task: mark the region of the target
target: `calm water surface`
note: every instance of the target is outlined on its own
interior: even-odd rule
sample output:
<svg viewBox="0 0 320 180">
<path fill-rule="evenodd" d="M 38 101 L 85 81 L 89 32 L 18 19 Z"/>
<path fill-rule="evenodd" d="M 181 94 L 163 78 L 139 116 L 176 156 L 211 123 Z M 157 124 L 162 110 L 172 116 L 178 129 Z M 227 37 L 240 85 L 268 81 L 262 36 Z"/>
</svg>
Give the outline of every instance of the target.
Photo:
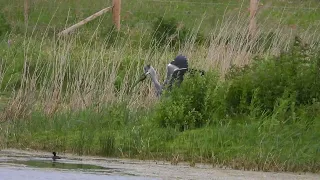
<svg viewBox="0 0 320 180">
<path fill-rule="evenodd" d="M 92 180 L 125 180 L 146 179 L 151 179 L 153 178 L 138 177 L 130 176 L 108 175 L 104 174 L 86 173 L 79 171 L 64 171 L 45 169 L 33 169 L 25 167 L 0 167 L 0 180 Z"/>
<path fill-rule="evenodd" d="M 57 154 L 63 158 L 54 162 L 51 158 L 52 154 L 48 152 L 10 150 L 0 150 L 0 180 L 82 180 L 116 180 L 137 179 L 141 180 L 162 179 L 170 179 L 196 180 L 200 179 L 225 180 L 298 180 L 320 180 L 320 174 L 304 173 L 285 173 L 246 171 L 238 170 L 213 168 L 212 165 L 198 164 L 194 167 L 190 167 L 188 163 L 183 164 L 182 162 L 177 165 L 171 165 L 170 162 L 160 161 L 144 161 L 128 159 L 117 159 L 97 157 L 80 156 L 68 154 Z"/>
<path fill-rule="evenodd" d="M 128 172 L 124 169 L 119 168 L 107 167 L 108 163 L 99 163 L 102 165 L 89 164 L 87 161 L 70 159 L 66 158 L 60 159 L 54 162 L 49 155 L 46 157 L 41 157 L 44 155 L 30 155 L 10 152 L 6 152 L 0 151 L 0 180 L 60 180 L 64 179 L 71 180 L 87 180 L 91 179 L 96 180 L 115 180 L 113 179 L 122 180 L 127 180 L 142 179 L 144 180 L 157 179 L 155 178 L 140 176 Z"/>
</svg>

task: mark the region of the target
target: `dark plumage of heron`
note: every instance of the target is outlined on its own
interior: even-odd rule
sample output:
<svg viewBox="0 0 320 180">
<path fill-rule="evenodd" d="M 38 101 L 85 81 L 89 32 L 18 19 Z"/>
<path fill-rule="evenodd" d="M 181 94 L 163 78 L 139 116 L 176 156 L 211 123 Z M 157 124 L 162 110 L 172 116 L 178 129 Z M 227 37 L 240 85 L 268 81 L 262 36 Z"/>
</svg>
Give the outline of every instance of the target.
<svg viewBox="0 0 320 180">
<path fill-rule="evenodd" d="M 199 71 L 201 75 L 204 75 L 204 71 L 200 70 L 197 70 L 188 68 L 188 61 L 186 57 L 182 55 L 178 55 L 175 59 L 168 64 L 167 67 L 166 77 L 164 83 L 161 85 L 157 77 L 157 74 L 155 69 L 150 65 L 146 65 L 144 68 L 144 73 L 141 79 L 141 81 L 145 79 L 147 75 L 150 75 L 156 90 L 156 95 L 159 97 L 164 89 L 169 90 L 171 90 L 172 86 L 174 83 L 179 86 L 183 80 L 184 78 L 185 73 L 188 72 L 195 73 L 193 72 Z"/>
</svg>

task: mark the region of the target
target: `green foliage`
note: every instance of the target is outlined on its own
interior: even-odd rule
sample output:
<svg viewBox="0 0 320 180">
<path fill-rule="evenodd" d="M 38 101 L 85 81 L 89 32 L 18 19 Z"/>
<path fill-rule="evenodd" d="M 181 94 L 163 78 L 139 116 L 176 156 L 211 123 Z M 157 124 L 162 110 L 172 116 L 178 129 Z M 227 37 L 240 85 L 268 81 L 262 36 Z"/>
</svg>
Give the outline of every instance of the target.
<svg viewBox="0 0 320 180">
<path fill-rule="evenodd" d="M 278 109 L 273 116 L 264 117 L 258 117 L 253 121 L 242 124 L 241 121 L 252 118 L 248 116 L 227 118 L 226 123 L 220 122 L 206 127 L 180 132 L 170 127 L 164 128 L 157 125 L 154 121 L 149 121 L 153 114 L 130 112 L 122 105 L 110 105 L 101 112 L 96 112 L 90 109 L 77 112 L 64 113 L 50 117 L 34 112 L 30 119 L 18 120 L 8 123 L 6 138 L 7 147 L 25 147 L 49 151 L 70 152 L 80 154 L 100 155 L 109 157 L 150 158 L 171 158 L 173 154 L 177 154 L 186 161 L 191 160 L 198 162 L 210 162 L 214 165 L 226 165 L 233 168 L 251 170 L 251 169 L 281 171 L 300 171 L 319 172 L 320 145 L 318 140 L 320 136 L 319 104 L 299 109 L 296 116 L 307 120 L 303 121 L 292 121 L 288 123 L 279 121 L 290 103 L 285 95 L 282 100 L 278 101 Z M 308 111 L 314 115 L 303 114 Z"/>
<path fill-rule="evenodd" d="M 166 45 L 169 41 L 171 45 L 174 45 L 179 42 L 177 41 L 183 40 L 184 37 L 178 36 L 178 26 L 177 28 L 178 23 L 177 23 L 176 19 L 172 18 L 168 19 L 163 19 L 159 17 L 154 23 L 153 28 L 154 32 L 154 36 L 157 42 L 156 43 L 156 44 L 161 45 Z M 185 35 L 186 31 L 183 31 L 182 29 L 182 36 Z"/>
<path fill-rule="evenodd" d="M 23 48 L 19 46 L 11 45 L 10 46 L 5 42 L 0 42 L 0 47 L 1 45 L 0 52 L 0 59 L 2 66 L 6 68 L 6 71 L 3 71 L 2 74 L 3 78 L 1 82 L 1 92 L 5 89 L 9 89 L 10 90 L 19 88 L 21 83 L 21 79 L 23 74 L 24 58 L 23 52 Z"/>
<path fill-rule="evenodd" d="M 165 93 L 163 98 L 156 109 L 154 120 L 162 127 L 170 127 L 182 131 L 189 129 L 200 128 L 207 124 L 208 120 L 207 118 L 210 111 L 208 113 L 206 106 L 206 94 L 209 89 L 215 88 L 218 78 L 213 72 L 207 72 L 205 77 L 199 74 L 191 75 L 187 73 L 185 78 L 183 82 L 180 87 L 174 86 L 170 92 Z"/>
<path fill-rule="evenodd" d="M 102 155 L 106 156 L 110 156 L 114 154 L 115 154 L 115 138 L 113 134 L 114 133 L 103 133 L 99 136 L 100 150 L 99 154 Z"/>
<path fill-rule="evenodd" d="M 3 13 L 0 13 L 0 37 L 10 32 L 11 28 L 9 23 L 7 21 Z"/>
<path fill-rule="evenodd" d="M 118 71 L 117 70 L 117 75 L 116 79 L 114 83 L 115 87 L 115 91 L 118 92 L 122 89 L 125 88 L 125 93 L 129 93 L 132 87 L 132 86 L 136 80 L 133 77 L 135 76 L 129 76 L 133 74 L 134 74 L 140 69 L 144 62 L 131 56 L 125 56 L 120 63 Z"/>
<path fill-rule="evenodd" d="M 107 104 L 101 109 L 92 108 L 76 111 L 67 110 L 62 102 L 63 110 L 49 117 L 38 110 L 36 105 L 29 118 L 17 119 L 0 124 L 0 139 L 0 144 L 6 147 L 29 148 L 50 151 L 67 151 L 72 153 L 121 157 L 158 158 L 171 158 L 173 154 L 177 154 L 185 160 L 194 160 L 210 162 L 216 165 L 226 165 L 235 168 L 256 169 L 260 170 L 301 171 L 319 172 L 320 152 L 320 133 L 319 70 L 320 64 L 318 44 L 313 44 L 314 50 L 297 38 L 290 50 L 275 57 L 257 57 L 252 65 L 241 68 L 233 68 L 224 82 L 213 72 L 207 72 L 205 76 L 187 76 L 179 88 L 175 87 L 171 92 L 165 92 L 155 108 L 129 110 L 125 101 L 129 99 L 116 100 L 115 104 Z M 48 27 L 49 37 L 100 9 L 102 3 L 81 2 L 76 5 L 86 3 L 87 8 L 69 8 L 75 5 L 64 1 L 59 8 L 50 8 L 44 11 L 39 4 L 35 3 L 29 20 L 30 25 L 26 39 L 17 36 L 25 32 L 22 9 L 18 13 L 9 1 L 2 3 L 5 15 L 0 14 L 0 36 L 11 31 L 10 24 L 16 33 L 12 36 L 16 42 L 9 46 L 7 42 L 1 40 L 0 55 L 1 66 L 7 71 L 2 71 L 1 90 L 19 89 L 25 64 L 31 77 L 37 68 L 37 87 L 46 86 L 52 79 L 57 70 L 47 63 L 58 63 L 62 60 L 69 60 L 64 73 L 60 74 L 65 88 L 76 81 L 82 87 L 94 84 L 88 76 L 94 76 L 93 80 L 106 78 L 105 69 L 100 67 L 92 71 L 80 72 L 89 62 L 101 67 L 101 63 L 110 63 L 110 70 L 116 66 L 115 83 L 115 92 L 128 92 L 136 74 L 137 69 L 141 69 L 143 63 L 137 58 L 152 54 L 165 55 L 172 53 L 171 50 L 195 37 L 197 43 L 202 43 L 205 38 L 200 34 L 194 35 L 189 28 L 194 26 L 195 20 L 190 18 L 205 11 L 226 13 L 226 5 L 196 8 L 186 3 L 179 3 L 175 6 L 168 7 L 170 14 L 164 18 L 158 18 L 154 23 L 154 18 L 163 15 L 163 10 L 152 4 L 153 10 L 134 1 L 124 4 L 124 9 L 129 8 L 128 17 L 123 16 L 121 32 L 117 32 L 110 26 L 111 16 L 106 16 L 91 22 L 80 28 L 75 41 L 79 39 L 81 43 L 63 47 L 66 43 L 56 43 L 52 49 L 43 34 Z M 268 51 L 273 42 L 277 40 L 273 32 L 259 36 L 254 42 L 246 41 L 247 35 L 232 35 L 219 43 L 231 43 L 234 48 L 247 48 L 253 52 L 260 50 Z M 99 40 L 105 41 L 103 48 L 114 48 L 120 53 L 133 52 L 129 55 L 125 54 L 118 59 L 106 62 L 104 54 L 113 53 L 108 51 L 97 53 L 93 49 L 100 48 Z M 148 45 L 153 33 L 155 45 L 171 45 L 170 50 L 163 52 Z M 207 30 L 212 31 L 213 27 L 212 22 L 220 19 L 208 16 L 203 24 Z M 311 21 L 319 19 L 317 12 L 309 12 L 314 15 Z M 54 11 L 58 14 L 59 18 L 50 18 Z M 34 31 L 31 31 L 35 24 L 39 24 Z M 147 44 L 147 50 L 139 48 Z M 286 12 L 280 12 L 278 19 Z M 68 13 L 69 15 L 67 25 L 65 21 Z M 4 17 L 10 17 L 10 23 Z M 118 49 L 116 45 L 125 46 Z M 298 20 L 295 16 L 292 23 Z M 48 1 L 42 5 L 48 6 Z M 45 26 L 51 22 L 51 27 Z M 64 97 L 66 103 L 69 97 Z M 224 36 L 223 32 L 217 37 Z M 68 47 L 74 49 L 69 52 Z M 140 10 L 135 12 L 135 7 Z M 97 63 L 96 59 L 102 59 Z M 38 88 L 34 92 L 38 94 Z M 54 7 L 55 3 L 49 4 Z"/>
<path fill-rule="evenodd" d="M 270 115 L 275 119 L 284 123 L 297 119 L 296 111 L 301 106 L 309 106 L 320 100 L 318 89 L 320 88 L 319 77 L 319 57 L 316 51 L 305 47 L 297 38 L 297 41 L 289 52 L 284 53 L 276 57 L 256 58 L 252 65 L 241 68 L 234 68 L 228 73 L 224 82 L 219 82 L 218 77 L 213 75 L 213 73 L 208 73 L 204 76 L 187 77 L 183 82 L 179 88 L 175 87 L 172 91 L 164 95 L 157 107 L 153 119 L 161 127 L 168 127 L 175 128 L 180 131 L 202 127 L 209 124 L 220 122 L 229 116 L 237 118 L 243 116 L 262 117 L 260 116 Z"/>
<path fill-rule="evenodd" d="M 0 42 L 0 59 L 3 70 L 2 79 L 0 83 L 0 90 L 2 91 L 6 90 L 7 91 L 16 90 L 21 87 L 22 78 L 25 75 L 29 77 L 36 76 L 38 77 L 37 85 L 38 89 L 42 84 L 45 78 L 50 78 L 47 76 L 53 72 L 50 68 L 50 63 L 46 62 L 49 58 L 47 53 L 41 50 L 42 46 L 37 41 L 31 40 L 25 43 L 20 38 L 13 43 L 9 45 L 5 41 Z M 48 74 L 44 74 L 45 71 Z M 28 51 L 25 50 L 28 49 Z"/>
<path fill-rule="evenodd" d="M 124 32 L 122 31 L 118 31 L 117 32 L 116 27 L 112 26 L 104 27 L 104 26 L 99 29 L 99 38 L 103 39 L 106 47 L 110 47 L 115 45 L 120 42 L 121 43 L 127 38 Z"/>
<path fill-rule="evenodd" d="M 252 37 L 249 33 L 249 31 L 245 31 L 240 33 L 240 32 L 234 35 L 229 35 L 225 36 L 220 34 L 216 36 L 213 35 L 212 39 L 216 39 L 217 43 L 221 45 L 231 45 L 230 47 L 237 51 L 238 50 L 242 50 L 249 51 L 253 53 L 258 53 L 262 52 L 264 53 L 269 51 L 276 41 L 275 37 L 277 37 L 275 33 L 274 32 L 270 32 L 266 33 L 262 32 L 257 36 Z"/>
<path fill-rule="evenodd" d="M 318 66 L 319 57 L 314 50 L 307 49 L 297 41 L 289 52 L 283 53 L 277 57 L 257 58 L 250 67 L 248 66 L 241 68 L 233 68 L 227 76 L 227 78 L 231 83 L 226 99 L 228 112 L 232 114 L 245 113 L 249 113 L 250 109 L 250 105 L 254 97 L 259 100 L 255 106 L 259 106 L 262 112 L 274 112 L 275 104 L 279 98 L 283 97 L 284 93 L 288 93 L 290 97 L 294 95 L 294 101 L 295 105 L 306 105 L 311 104 L 315 101 L 319 101 L 319 94 L 317 90 L 320 88 L 319 80 L 319 64 Z"/>
<path fill-rule="evenodd" d="M 253 47 L 254 45 L 254 51 L 256 51 L 255 47 L 262 48 L 263 53 L 264 52 L 268 52 L 268 51 L 272 46 L 275 40 L 276 34 L 274 32 L 270 32 L 268 33 L 264 33 L 260 34 L 258 38 L 254 44 Z"/>
<path fill-rule="evenodd" d="M 189 39 L 191 38 L 195 38 L 195 44 L 202 43 L 203 43 L 205 38 L 202 34 L 198 33 L 194 34 L 188 29 L 180 23 L 174 18 L 166 18 L 158 17 L 156 21 L 154 22 L 153 26 L 154 38 L 155 38 L 154 42 L 156 46 L 163 46 L 169 44 L 171 48 L 177 47 L 191 40 Z"/>
</svg>

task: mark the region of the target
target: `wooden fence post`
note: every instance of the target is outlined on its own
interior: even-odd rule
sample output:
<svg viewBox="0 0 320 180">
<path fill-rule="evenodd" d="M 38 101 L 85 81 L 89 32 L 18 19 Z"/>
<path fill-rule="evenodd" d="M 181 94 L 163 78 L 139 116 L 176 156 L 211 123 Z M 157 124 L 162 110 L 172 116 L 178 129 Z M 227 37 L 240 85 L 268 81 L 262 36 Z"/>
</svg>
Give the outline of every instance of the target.
<svg viewBox="0 0 320 180">
<path fill-rule="evenodd" d="M 111 10 L 112 8 L 113 7 L 109 7 L 105 8 L 94 14 L 81 21 L 66 29 L 59 33 L 58 32 L 58 36 L 66 35 L 71 32 L 87 23 L 93 20 L 107 12 Z"/>
<path fill-rule="evenodd" d="M 115 25 L 118 31 L 120 30 L 120 21 L 121 17 L 120 19 L 121 9 L 121 0 L 113 0 L 113 4 L 112 7 L 113 7 L 112 11 L 113 9 L 112 13 L 114 25 Z"/>
<path fill-rule="evenodd" d="M 28 22 L 29 10 L 29 0 L 24 0 L 24 16 L 25 26 L 27 27 Z"/>
<path fill-rule="evenodd" d="M 249 33 L 253 38 L 257 30 L 257 28 L 256 15 L 258 10 L 258 6 L 259 0 L 250 0 L 250 18 L 249 29 Z"/>
</svg>

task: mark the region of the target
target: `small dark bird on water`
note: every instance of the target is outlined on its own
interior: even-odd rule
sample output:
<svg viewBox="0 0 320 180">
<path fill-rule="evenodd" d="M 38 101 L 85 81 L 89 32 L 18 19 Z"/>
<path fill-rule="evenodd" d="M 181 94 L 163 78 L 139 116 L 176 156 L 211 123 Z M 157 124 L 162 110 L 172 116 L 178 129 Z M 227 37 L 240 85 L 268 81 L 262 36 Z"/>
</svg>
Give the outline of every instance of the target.
<svg viewBox="0 0 320 180">
<path fill-rule="evenodd" d="M 56 157 L 56 152 L 52 152 L 53 156 L 52 158 L 55 162 L 56 159 L 61 159 L 61 157 L 57 156 Z"/>
</svg>

